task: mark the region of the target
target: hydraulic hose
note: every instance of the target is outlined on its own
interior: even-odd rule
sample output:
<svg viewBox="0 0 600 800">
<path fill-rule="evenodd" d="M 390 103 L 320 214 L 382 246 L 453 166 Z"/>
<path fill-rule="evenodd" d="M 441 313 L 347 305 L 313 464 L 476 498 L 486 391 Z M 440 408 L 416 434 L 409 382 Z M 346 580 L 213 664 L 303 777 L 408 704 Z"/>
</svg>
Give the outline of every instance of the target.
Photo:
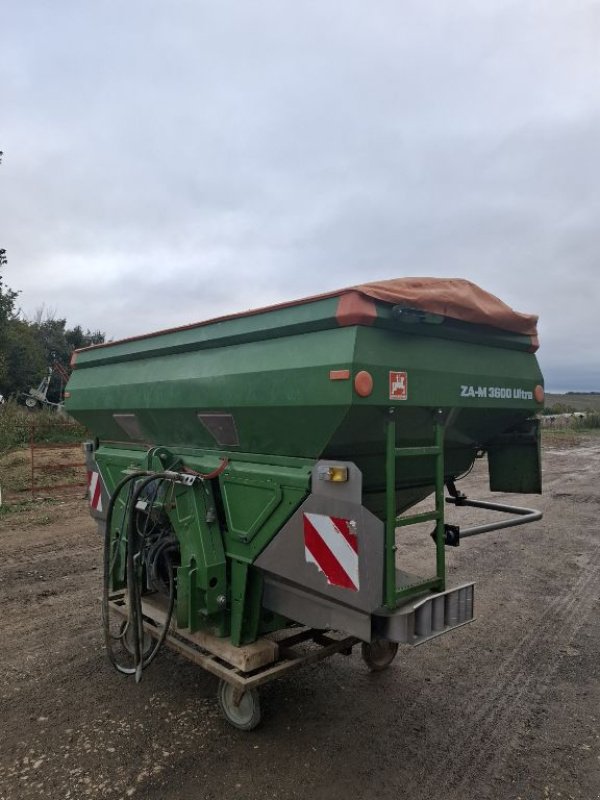
<svg viewBox="0 0 600 800">
<path fill-rule="evenodd" d="M 104 543 L 103 601 L 102 610 L 107 657 L 116 670 L 123 674 L 136 676 L 136 682 L 140 681 L 142 671 L 154 660 L 167 635 L 173 613 L 175 598 L 175 578 L 170 561 L 166 560 L 169 582 L 169 600 L 165 623 L 155 645 L 147 657 L 143 658 L 142 648 L 143 634 L 143 622 L 139 582 L 136 580 L 135 557 L 137 529 L 135 523 L 136 505 L 143 489 L 153 481 L 172 481 L 174 476 L 172 472 L 153 473 L 148 471 L 137 471 L 122 479 L 117 485 L 108 503 Z M 116 502 L 123 489 L 131 482 L 142 479 L 132 492 L 125 505 L 123 520 L 126 525 L 127 539 L 127 582 L 129 605 L 129 616 L 125 630 L 131 625 L 133 631 L 134 661 L 135 667 L 126 667 L 118 662 L 112 648 L 109 619 L 110 576 L 116 559 L 111 559 L 112 522 Z"/>
<path fill-rule="evenodd" d="M 139 498 L 146 486 L 155 480 L 162 482 L 173 479 L 173 473 L 154 473 L 142 479 L 134 490 L 129 511 L 127 554 L 127 581 L 130 619 L 133 629 L 134 659 L 135 667 L 131 669 L 135 676 L 136 683 L 141 680 L 142 671 L 154 660 L 167 635 L 173 612 L 175 595 L 174 586 L 174 577 L 171 565 L 167 560 L 169 575 L 169 602 L 165 622 L 153 648 L 147 657 L 143 658 L 143 622 L 140 587 L 136 572 L 135 557 L 138 543 L 141 547 L 144 541 L 136 542 L 139 537 L 135 523 L 136 506 Z"/>
<path fill-rule="evenodd" d="M 184 473 L 194 475 L 199 477 L 203 480 L 208 480 L 213 479 L 217 477 L 223 473 L 225 469 L 229 466 L 229 462 L 228 458 L 222 458 L 220 465 L 209 473 L 202 473 L 187 467 L 183 466 L 182 470 Z"/>
<path fill-rule="evenodd" d="M 109 616 L 110 577 L 115 559 L 111 559 L 112 520 L 115 506 L 122 489 L 132 481 L 149 474 L 147 471 L 138 471 L 124 477 L 116 486 L 110 497 L 107 509 L 107 516 L 105 526 L 103 562 L 103 583 L 102 614 L 107 657 L 116 670 L 125 674 L 133 674 L 131 669 L 121 666 L 117 661 L 113 652 L 110 630 Z M 125 513 L 129 502 L 128 498 L 125 508 Z M 124 513 L 124 523 L 126 517 Z"/>
</svg>

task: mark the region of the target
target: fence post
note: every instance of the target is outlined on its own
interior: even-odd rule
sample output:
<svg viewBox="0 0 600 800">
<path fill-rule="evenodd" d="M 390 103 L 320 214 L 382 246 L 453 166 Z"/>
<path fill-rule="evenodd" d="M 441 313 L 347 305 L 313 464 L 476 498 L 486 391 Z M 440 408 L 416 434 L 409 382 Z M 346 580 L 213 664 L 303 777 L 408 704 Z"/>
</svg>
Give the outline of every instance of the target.
<svg viewBox="0 0 600 800">
<path fill-rule="evenodd" d="M 30 429 L 30 451 L 31 473 L 31 499 L 34 500 L 34 479 L 35 471 L 34 458 L 35 436 L 35 423 L 31 420 Z"/>
</svg>

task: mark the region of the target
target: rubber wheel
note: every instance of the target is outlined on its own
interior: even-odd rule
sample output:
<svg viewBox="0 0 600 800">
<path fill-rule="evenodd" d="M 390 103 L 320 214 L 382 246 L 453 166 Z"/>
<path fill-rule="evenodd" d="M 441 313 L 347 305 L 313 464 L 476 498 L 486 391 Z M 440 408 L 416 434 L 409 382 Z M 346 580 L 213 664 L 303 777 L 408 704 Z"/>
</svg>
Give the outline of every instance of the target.
<svg viewBox="0 0 600 800">
<path fill-rule="evenodd" d="M 239 704 L 236 706 L 234 702 L 235 692 L 235 688 L 230 684 L 225 681 L 221 680 L 218 689 L 218 699 L 221 710 L 226 720 L 233 726 L 242 731 L 250 731 L 257 727 L 261 720 L 261 713 L 259 695 L 257 689 L 247 689 L 242 695 Z"/>
<path fill-rule="evenodd" d="M 371 671 L 381 671 L 387 668 L 393 661 L 397 653 L 398 647 L 398 643 L 382 639 L 376 639 L 369 643 L 362 643 L 361 648 L 361 654 L 363 659 Z"/>
</svg>

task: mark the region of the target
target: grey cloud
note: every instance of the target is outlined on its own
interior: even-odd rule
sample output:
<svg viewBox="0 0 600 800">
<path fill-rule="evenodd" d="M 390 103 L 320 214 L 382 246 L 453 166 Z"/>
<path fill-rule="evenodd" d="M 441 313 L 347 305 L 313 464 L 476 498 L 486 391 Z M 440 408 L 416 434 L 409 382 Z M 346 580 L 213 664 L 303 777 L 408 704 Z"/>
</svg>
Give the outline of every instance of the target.
<svg viewBox="0 0 600 800">
<path fill-rule="evenodd" d="M 468 277 L 519 309 L 541 313 L 542 361 L 550 387 L 598 388 L 600 361 L 596 353 L 598 296 L 600 84 L 598 4 L 591 2 L 391 2 L 220 2 L 40 3 L 23 1 L 3 15 L 7 46 L 0 49 L 3 105 L 0 145 L 6 156 L 0 171 L 0 240 L 10 255 L 7 283 L 21 290 L 26 311 L 45 303 L 70 319 L 119 337 L 376 278 L 413 274 Z"/>
</svg>

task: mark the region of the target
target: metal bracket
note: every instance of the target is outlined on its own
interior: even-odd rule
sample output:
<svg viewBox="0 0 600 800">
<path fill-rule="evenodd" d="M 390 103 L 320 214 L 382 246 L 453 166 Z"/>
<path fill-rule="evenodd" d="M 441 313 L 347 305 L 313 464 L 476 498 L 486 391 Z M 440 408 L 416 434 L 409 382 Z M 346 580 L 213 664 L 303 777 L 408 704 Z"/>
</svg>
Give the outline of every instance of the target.
<svg viewBox="0 0 600 800">
<path fill-rule="evenodd" d="M 446 487 L 448 491 L 452 498 L 456 499 L 456 503 L 458 506 L 461 502 L 457 502 L 466 499 L 466 494 L 459 490 L 456 486 L 453 480 L 447 480 L 446 483 Z"/>
<path fill-rule="evenodd" d="M 445 546 L 449 546 L 458 547 L 460 543 L 460 530 L 459 526 L 444 523 L 444 542 Z M 436 529 L 434 529 L 430 535 L 435 543 L 437 539 Z"/>
</svg>

